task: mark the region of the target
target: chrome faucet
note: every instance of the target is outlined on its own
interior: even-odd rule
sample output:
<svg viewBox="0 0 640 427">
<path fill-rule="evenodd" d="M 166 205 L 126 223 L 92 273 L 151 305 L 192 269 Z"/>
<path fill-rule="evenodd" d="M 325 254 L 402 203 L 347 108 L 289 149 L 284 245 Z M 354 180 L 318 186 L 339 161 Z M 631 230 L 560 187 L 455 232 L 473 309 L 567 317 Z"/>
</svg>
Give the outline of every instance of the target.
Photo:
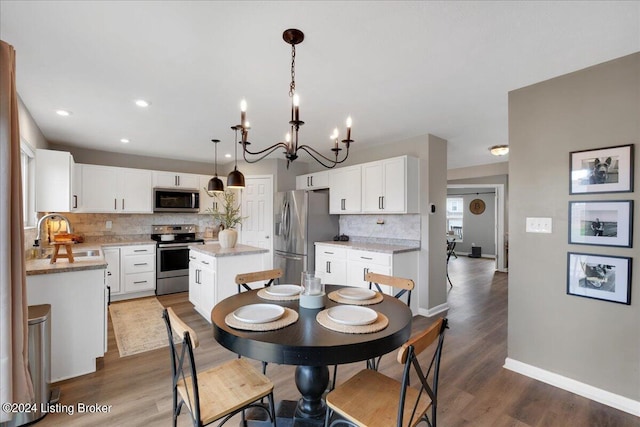
<svg viewBox="0 0 640 427">
<path fill-rule="evenodd" d="M 47 219 L 56 217 L 61 219 L 65 221 L 67 225 L 67 231 L 72 234 L 72 227 L 70 222 L 68 218 L 61 214 L 57 213 L 52 213 L 44 215 L 42 218 L 40 218 L 37 224 L 37 235 L 33 246 L 39 246 L 41 233 L 41 226 L 43 222 Z"/>
</svg>

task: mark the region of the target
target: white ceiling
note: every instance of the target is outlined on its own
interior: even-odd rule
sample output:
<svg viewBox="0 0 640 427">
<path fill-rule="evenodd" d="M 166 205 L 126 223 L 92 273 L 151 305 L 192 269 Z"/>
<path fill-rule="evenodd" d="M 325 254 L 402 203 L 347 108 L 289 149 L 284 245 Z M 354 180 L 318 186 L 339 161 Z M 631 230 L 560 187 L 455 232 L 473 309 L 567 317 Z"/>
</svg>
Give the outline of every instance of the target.
<svg viewBox="0 0 640 427">
<path fill-rule="evenodd" d="M 17 50 L 17 89 L 48 141 L 95 149 L 197 161 L 213 161 L 212 137 L 221 138 L 220 153 L 233 152 L 233 134 L 229 127 L 239 122 L 239 101 L 246 97 L 252 149 L 263 148 L 283 139 L 289 117 L 290 47 L 280 38 L 283 30 L 293 27 L 305 31 L 305 41 L 297 48 L 296 81 L 301 100 L 301 141 L 329 154 L 331 130 L 337 125 L 344 133 L 344 119 L 352 114 L 354 150 L 430 133 L 449 140 L 448 168 L 485 164 L 505 160 L 490 156 L 488 146 L 508 143 L 508 91 L 638 51 L 640 51 L 640 1 L 613 2 L 579 1 L 450 2 L 392 1 L 232 1 L 1 1 L 0 36 Z M 132 104 L 139 97 L 153 103 L 145 111 Z M 69 109 L 73 114 L 65 119 L 54 114 L 57 109 Z M 123 136 L 132 140 L 128 145 L 118 142 Z"/>
</svg>

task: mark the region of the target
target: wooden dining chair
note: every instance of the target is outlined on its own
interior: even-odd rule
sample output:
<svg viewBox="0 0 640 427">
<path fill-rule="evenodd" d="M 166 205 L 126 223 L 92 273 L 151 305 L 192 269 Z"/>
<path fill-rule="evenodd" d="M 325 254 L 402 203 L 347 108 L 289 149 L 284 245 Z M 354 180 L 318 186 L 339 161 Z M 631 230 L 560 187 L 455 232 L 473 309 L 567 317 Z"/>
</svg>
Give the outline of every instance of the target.
<svg viewBox="0 0 640 427">
<path fill-rule="evenodd" d="M 324 427 L 344 424 L 352 426 L 383 427 L 395 426 L 399 427 L 414 426 L 423 421 L 432 427 L 436 427 L 438 379 L 445 332 L 448 322 L 446 318 L 441 318 L 424 331 L 408 340 L 398 351 L 397 360 L 404 368 L 401 382 L 374 370 L 364 369 L 326 395 L 326 402 L 328 407 Z M 433 342 L 437 342 L 428 363 L 421 364 L 418 356 L 426 350 L 433 347 Z M 418 377 L 419 387 L 411 387 L 408 380 L 412 372 Z M 330 422 L 335 414 L 337 419 Z M 430 408 L 431 416 L 427 416 Z"/>
<path fill-rule="evenodd" d="M 379 292 L 383 293 L 381 286 L 389 286 L 394 289 L 395 294 L 393 294 L 394 297 L 401 300 L 404 295 L 406 295 L 406 302 L 407 306 L 410 306 L 411 298 L 411 293 L 415 285 L 413 280 L 399 277 L 389 276 L 370 272 L 365 275 L 365 281 L 369 281 L 369 289 L 373 290 L 374 287 Z M 382 356 L 367 360 L 366 365 L 368 369 L 378 370 L 378 369 Z M 334 364 L 333 377 L 331 381 L 329 390 L 333 390 L 335 387 L 337 375 L 337 370 L 338 366 Z"/>
<path fill-rule="evenodd" d="M 194 426 L 198 427 L 207 425 L 215 421 L 220 421 L 219 425 L 226 423 L 233 415 L 253 407 L 259 408 L 267 413 L 273 427 L 275 427 L 275 409 L 273 395 L 273 383 L 265 376 L 259 372 L 245 359 L 235 359 L 202 372 L 197 372 L 193 350 L 198 347 L 199 343 L 196 333 L 176 315 L 172 308 L 165 308 L 162 313 L 166 324 L 171 355 L 173 404 L 173 426 L 177 427 L 177 419 L 183 406 L 187 407 Z M 178 345 L 174 341 L 174 335 L 183 338 Z M 258 402 L 267 397 L 268 406 Z"/>
<path fill-rule="evenodd" d="M 406 295 L 406 301 L 407 306 L 410 306 L 411 300 L 411 293 L 415 286 L 414 280 L 399 277 L 389 276 L 370 272 L 365 275 L 365 280 L 369 282 L 369 289 L 373 289 L 375 287 L 378 292 L 383 292 L 381 286 L 390 286 L 393 290 L 394 294 L 392 295 L 397 299 L 402 300 L 402 296 Z M 375 359 L 371 359 L 367 361 L 367 367 L 371 369 L 378 370 L 378 369 L 382 356 Z"/>
<path fill-rule="evenodd" d="M 268 287 L 275 283 L 279 283 L 279 279 L 282 277 L 283 273 L 281 269 L 271 269 L 273 270 L 255 271 L 256 272 L 243 273 L 236 275 L 235 280 L 237 287 L 237 292 L 238 294 L 244 291 L 250 291 L 254 289 L 248 283 L 263 282 L 262 287 Z M 266 375 L 267 362 L 262 361 L 262 373 Z M 258 290 L 258 287 L 254 288 Z"/>
<path fill-rule="evenodd" d="M 244 290 L 249 291 L 254 289 L 247 284 L 258 282 L 263 282 L 263 287 L 268 287 L 275 283 L 277 284 L 283 273 L 281 269 L 274 269 L 270 270 L 259 271 L 247 273 L 243 273 L 236 275 L 235 280 L 238 288 L 237 293 L 240 293 Z"/>
</svg>

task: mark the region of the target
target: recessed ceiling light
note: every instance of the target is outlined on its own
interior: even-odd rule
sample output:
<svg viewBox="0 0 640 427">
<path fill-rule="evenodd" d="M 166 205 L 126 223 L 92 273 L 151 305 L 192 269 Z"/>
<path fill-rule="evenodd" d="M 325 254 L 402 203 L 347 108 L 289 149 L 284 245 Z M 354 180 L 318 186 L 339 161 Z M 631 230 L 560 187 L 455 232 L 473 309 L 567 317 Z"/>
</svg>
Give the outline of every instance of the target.
<svg viewBox="0 0 640 427">
<path fill-rule="evenodd" d="M 71 115 L 71 112 L 66 110 L 57 110 L 56 113 L 57 114 L 61 116 L 66 117 Z"/>
<path fill-rule="evenodd" d="M 233 156 L 229 153 L 228 153 L 223 156 L 226 158 L 230 158 Z"/>
<path fill-rule="evenodd" d="M 135 101 L 135 104 L 140 107 L 145 108 L 149 106 L 151 104 L 147 101 L 142 99 L 139 99 Z"/>
<path fill-rule="evenodd" d="M 130 140 L 126 138 L 122 138 L 121 140 L 120 138 L 120 142 L 126 144 L 130 142 Z"/>
</svg>

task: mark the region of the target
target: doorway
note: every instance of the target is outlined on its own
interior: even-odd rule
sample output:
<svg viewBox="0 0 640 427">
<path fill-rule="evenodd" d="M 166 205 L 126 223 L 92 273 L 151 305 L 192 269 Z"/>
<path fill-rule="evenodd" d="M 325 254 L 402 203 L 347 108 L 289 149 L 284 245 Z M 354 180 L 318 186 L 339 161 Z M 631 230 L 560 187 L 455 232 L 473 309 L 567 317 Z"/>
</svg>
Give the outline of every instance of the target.
<svg viewBox="0 0 640 427">
<path fill-rule="evenodd" d="M 269 269 L 273 268 L 273 229 L 274 225 L 273 214 L 273 178 L 270 174 L 263 176 L 249 176 L 245 178 L 245 187 L 242 191 L 241 202 L 241 208 L 242 216 L 247 218 L 243 221 L 239 240 L 243 244 L 267 249 L 270 251 L 264 254 L 263 263 L 265 269 Z"/>
<path fill-rule="evenodd" d="M 507 272 L 507 253 L 505 243 L 505 207 L 504 184 L 451 184 L 446 186 L 449 189 L 470 189 L 470 193 L 480 189 L 491 189 L 495 194 L 495 199 L 494 203 L 495 211 L 495 217 L 493 225 L 495 248 L 495 269 L 498 271 Z"/>
</svg>

